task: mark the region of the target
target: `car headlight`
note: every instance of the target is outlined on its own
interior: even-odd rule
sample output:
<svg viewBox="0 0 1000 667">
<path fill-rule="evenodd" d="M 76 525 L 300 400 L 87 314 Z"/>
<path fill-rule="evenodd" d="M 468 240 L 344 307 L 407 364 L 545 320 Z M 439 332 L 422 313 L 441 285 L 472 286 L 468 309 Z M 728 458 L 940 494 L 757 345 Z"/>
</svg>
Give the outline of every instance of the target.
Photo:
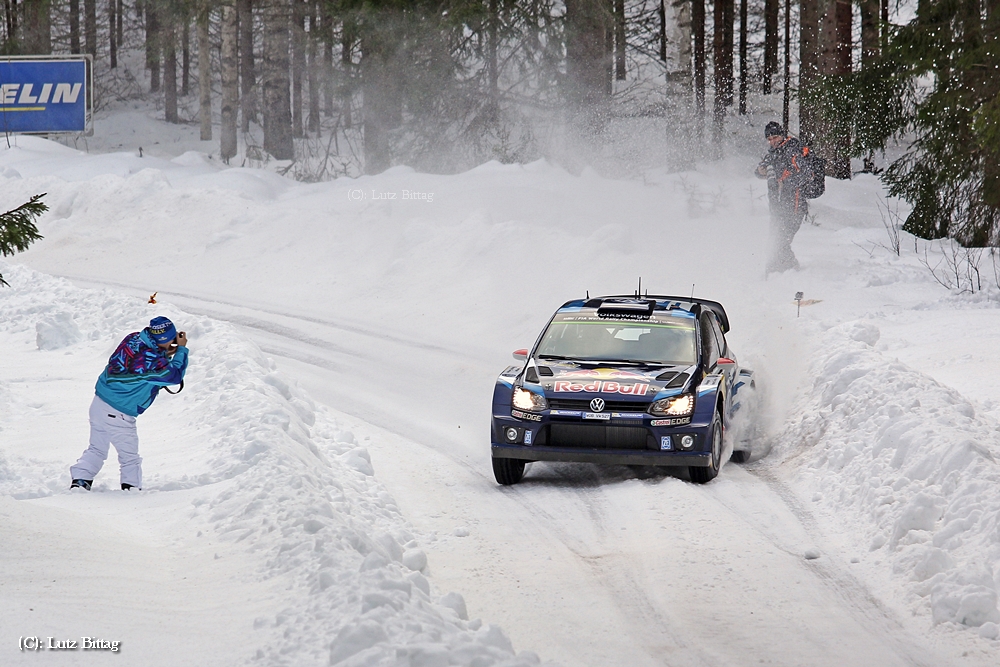
<svg viewBox="0 0 1000 667">
<path fill-rule="evenodd" d="M 652 403 L 649 409 L 650 414 L 661 416 L 679 416 L 677 417 L 689 416 L 693 413 L 694 407 L 694 397 L 691 393 L 682 395 L 660 399 Z"/>
<path fill-rule="evenodd" d="M 513 391 L 512 402 L 513 407 L 521 410 L 537 412 L 547 409 L 548 407 L 547 401 L 544 396 L 524 389 L 516 386 Z"/>
</svg>

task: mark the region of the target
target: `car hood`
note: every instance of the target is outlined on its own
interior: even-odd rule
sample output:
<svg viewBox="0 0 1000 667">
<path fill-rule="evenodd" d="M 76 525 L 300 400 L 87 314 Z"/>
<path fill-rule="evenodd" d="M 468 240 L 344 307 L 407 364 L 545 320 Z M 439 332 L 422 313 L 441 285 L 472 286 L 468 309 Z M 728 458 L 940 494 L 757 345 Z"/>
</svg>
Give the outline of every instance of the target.
<svg viewBox="0 0 1000 667">
<path fill-rule="evenodd" d="M 548 397 L 569 399 L 599 396 L 614 400 L 650 400 L 656 395 L 680 393 L 689 383 L 695 366 L 648 366 L 600 365 L 585 363 L 543 360 L 536 363 L 539 383 Z"/>
</svg>

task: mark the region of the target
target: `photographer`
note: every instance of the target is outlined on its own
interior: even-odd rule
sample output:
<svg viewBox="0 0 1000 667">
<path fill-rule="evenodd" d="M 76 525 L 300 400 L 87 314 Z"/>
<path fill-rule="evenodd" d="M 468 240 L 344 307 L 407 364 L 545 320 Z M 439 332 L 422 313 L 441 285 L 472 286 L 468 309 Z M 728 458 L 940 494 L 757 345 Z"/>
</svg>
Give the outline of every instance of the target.
<svg viewBox="0 0 1000 667">
<path fill-rule="evenodd" d="M 760 163 L 755 173 L 758 178 L 767 179 L 771 220 L 771 245 L 766 273 L 781 272 L 790 269 L 796 269 L 800 266 L 790 245 L 808 211 L 808 201 L 801 190 L 808 177 L 802 159 L 804 146 L 797 138 L 789 136 L 779 123 L 773 121 L 766 124 L 764 134 L 769 146 L 769 152 Z"/>
<path fill-rule="evenodd" d="M 79 487 L 90 490 L 93 481 L 108 456 L 110 445 L 114 445 L 119 457 L 121 490 L 140 489 L 142 485 L 141 458 L 138 453 L 138 439 L 135 422 L 137 416 L 143 413 L 154 401 L 161 387 L 182 384 L 188 361 L 187 337 L 184 331 L 178 333 L 170 320 L 164 317 L 157 317 L 150 321 L 149 327 L 126 336 L 111 356 L 107 366 L 97 381 L 95 396 L 89 412 L 91 430 L 89 446 L 70 470 L 72 479 L 71 488 Z"/>
</svg>

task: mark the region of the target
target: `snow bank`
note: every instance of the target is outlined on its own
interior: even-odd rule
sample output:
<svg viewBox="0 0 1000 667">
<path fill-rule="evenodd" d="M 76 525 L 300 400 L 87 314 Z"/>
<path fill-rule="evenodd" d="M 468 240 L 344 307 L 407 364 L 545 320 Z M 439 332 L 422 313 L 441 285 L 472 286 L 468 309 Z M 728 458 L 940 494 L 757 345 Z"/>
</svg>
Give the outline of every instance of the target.
<svg viewBox="0 0 1000 667">
<path fill-rule="evenodd" d="M 103 360 L 121 337 L 158 313 L 185 325 L 191 340 L 191 365 L 183 394 L 161 398 L 140 424 L 140 435 L 158 420 L 170 422 L 155 432 L 173 432 L 175 443 L 147 446 L 149 467 L 144 494 L 195 493 L 187 509 L 194 529 L 214 531 L 221 539 L 244 545 L 262 580 L 281 577 L 291 581 L 291 606 L 256 621 L 261 640 L 255 658 L 267 665 L 536 665 L 540 659 L 529 651 L 517 655 L 500 628 L 469 619 L 460 594 L 436 595 L 427 577 L 427 557 L 390 496 L 376 480 L 367 451 L 300 390 L 274 370 L 273 363 L 234 328 L 161 305 L 152 306 L 109 291 L 89 291 L 18 266 L 2 265 L 2 271 L 12 288 L 0 290 L 0 331 L 13 341 L 34 341 L 36 350 L 25 352 L 30 370 L 40 378 L 55 369 L 87 368 L 87 387 Z M 5 457 L 0 450 L 0 493 L 20 498 L 67 493 L 67 461 L 48 460 L 43 450 L 33 459 Z M 0 382 L 0 427 L 26 408 L 7 384 Z M 95 486 L 95 494 L 107 489 L 114 473 L 113 461 Z"/>
<path fill-rule="evenodd" d="M 995 422 L 977 412 L 964 396 L 874 349 L 880 333 L 871 323 L 855 321 L 817 333 L 818 346 L 809 373 L 814 382 L 803 393 L 782 433 L 775 451 L 800 471 L 795 483 L 803 497 L 811 496 L 845 529 L 870 543 L 857 546 L 888 557 L 896 577 L 903 579 L 914 612 L 929 612 L 935 623 L 951 623 L 978 629 L 989 640 L 998 637 L 1000 576 L 1000 445 Z"/>
</svg>

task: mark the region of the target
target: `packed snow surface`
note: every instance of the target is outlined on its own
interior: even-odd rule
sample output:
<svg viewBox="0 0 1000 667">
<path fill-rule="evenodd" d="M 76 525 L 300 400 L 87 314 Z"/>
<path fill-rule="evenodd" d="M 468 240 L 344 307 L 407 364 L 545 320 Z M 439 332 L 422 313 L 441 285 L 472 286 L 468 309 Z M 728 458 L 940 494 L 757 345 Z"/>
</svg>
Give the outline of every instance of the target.
<svg viewBox="0 0 1000 667">
<path fill-rule="evenodd" d="M 45 239 L 0 267 L 11 288 L 0 289 L 0 513 L 7 529 L 0 550 L 0 662 L 12 665 L 23 637 L 116 640 L 134 664 L 397 665 L 871 665 L 996 665 L 1000 657 L 1000 469 L 997 287 L 983 255 L 984 291 L 966 295 L 941 288 L 923 263 L 943 258 L 942 246 L 904 239 L 898 256 L 879 214 L 880 187 L 870 176 L 829 186 L 793 244 L 803 268 L 764 278 L 768 204 L 748 159 L 677 175 L 652 170 L 630 180 L 569 173 L 554 164 L 488 165 L 449 177 L 396 168 L 376 177 L 304 185 L 264 171 L 224 167 L 194 150 L 171 159 L 127 153 L 85 154 L 41 139 L 22 137 L 0 155 L 0 180 L 8 209 L 43 191 L 52 210 L 39 223 Z M 514 348 L 529 346 L 555 306 L 584 294 L 632 293 L 640 276 L 649 293 L 697 294 L 724 303 L 734 326 L 729 339 L 744 365 L 755 368 L 763 399 L 753 462 L 727 465 L 712 484 L 691 485 L 683 474 L 622 467 L 533 464 L 520 486 L 499 488 L 490 472 L 488 431 L 492 383 Z M 68 490 L 68 468 L 85 447 L 92 385 L 119 339 L 164 314 L 190 337 L 191 363 L 184 392 L 160 398 L 138 421 L 146 481 L 140 493 L 119 492 L 113 455 L 90 493 Z M 47 664 L 103 664 L 110 650 L 42 650 L 37 657 Z"/>
</svg>

